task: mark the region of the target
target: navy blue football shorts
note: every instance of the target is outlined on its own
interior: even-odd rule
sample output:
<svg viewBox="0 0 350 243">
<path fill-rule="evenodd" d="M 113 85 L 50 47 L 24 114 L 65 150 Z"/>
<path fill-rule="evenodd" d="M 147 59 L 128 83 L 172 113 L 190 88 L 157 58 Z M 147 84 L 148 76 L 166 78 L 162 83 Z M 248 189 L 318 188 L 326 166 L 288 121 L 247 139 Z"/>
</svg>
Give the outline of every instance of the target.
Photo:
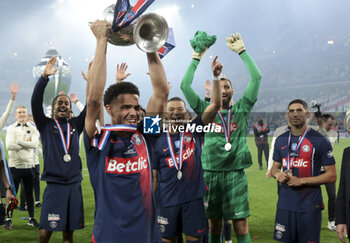
<svg viewBox="0 0 350 243">
<path fill-rule="evenodd" d="M 158 207 L 158 223 L 160 231 L 162 237 L 170 237 L 181 236 L 182 231 L 185 235 L 194 236 L 201 236 L 206 232 L 207 228 L 207 220 L 205 216 L 205 212 L 203 199 L 201 198 L 192 201 L 169 207 Z"/>
<path fill-rule="evenodd" d="M 274 235 L 274 240 L 287 243 L 298 242 L 305 242 L 320 243 L 320 235 L 322 216 L 321 211 L 305 212 L 298 212 L 290 211 L 282 209 L 277 209 L 276 216 Z"/>
<path fill-rule="evenodd" d="M 84 211 L 82 194 L 81 183 L 75 183 L 66 185 L 53 183 L 47 183 L 44 193 L 41 211 L 40 223 L 40 227 L 48 231 L 71 231 L 83 228 L 84 226 Z"/>
</svg>

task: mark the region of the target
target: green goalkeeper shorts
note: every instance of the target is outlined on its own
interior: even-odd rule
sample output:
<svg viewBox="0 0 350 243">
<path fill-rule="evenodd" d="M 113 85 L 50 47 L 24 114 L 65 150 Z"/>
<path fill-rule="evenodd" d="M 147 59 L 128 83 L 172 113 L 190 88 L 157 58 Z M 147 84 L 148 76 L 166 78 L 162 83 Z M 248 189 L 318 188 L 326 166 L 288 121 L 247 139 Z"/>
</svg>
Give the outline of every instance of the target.
<svg viewBox="0 0 350 243">
<path fill-rule="evenodd" d="M 249 201 L 247 177 L 245 172 L 243 168 L 242 170 L 232 171 L 204 171 L 204 178 L 205 182 L 208 187 L 208 190 L 204 198 L 205 207 L 206 211 L 206 217 L 210 219 L 226 219 L 224 220 L 245 218 L 250 215 L 249 206 Z"/>
</svg>

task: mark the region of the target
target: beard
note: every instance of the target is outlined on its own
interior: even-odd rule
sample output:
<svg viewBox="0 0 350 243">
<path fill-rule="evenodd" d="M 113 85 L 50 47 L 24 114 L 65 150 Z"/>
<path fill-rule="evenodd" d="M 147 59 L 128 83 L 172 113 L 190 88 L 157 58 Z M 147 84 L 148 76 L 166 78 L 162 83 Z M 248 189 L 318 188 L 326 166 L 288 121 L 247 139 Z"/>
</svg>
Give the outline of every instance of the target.
<svg viewBox="0 0 350 243">
<path fill-rule="evenodd" d="M 230 103 L 231 98 L 227 97 L 224 97 L 226 98 L 222 100 L 222 107 L 224 108 L 228 108 Z"/>
</svg>

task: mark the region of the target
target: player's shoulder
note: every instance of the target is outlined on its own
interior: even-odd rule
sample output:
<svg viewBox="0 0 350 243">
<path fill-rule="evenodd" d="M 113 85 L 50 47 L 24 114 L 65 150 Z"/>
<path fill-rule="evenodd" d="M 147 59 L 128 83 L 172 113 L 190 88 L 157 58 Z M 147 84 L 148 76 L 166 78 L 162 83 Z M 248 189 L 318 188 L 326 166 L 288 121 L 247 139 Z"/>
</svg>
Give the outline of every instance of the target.
<svg viewBox="0 0 350 243">
<path fill-rule="evenodd" d="M 17 122 L 10 124 L 7 128 L 7 130 L 11 129 L 17 126 L 18 123 Z"/>
<path fill-rule="evenodd" d="M 317 131 L 310 129 L 306 137 L 311 143 L 314 147 L 321 149 L 330 148 L 332 148 L 330 141 L 324 136 Z"/>
<path fill-rule="evenodd" d="M 281 148 L 281 149 L 285 147 L 287 147 L 289 134 L 289 130 L 287 131 L 286 131 L 281 134 L 276 138 L 275 147 L 276 148 Z"/>
</svg>

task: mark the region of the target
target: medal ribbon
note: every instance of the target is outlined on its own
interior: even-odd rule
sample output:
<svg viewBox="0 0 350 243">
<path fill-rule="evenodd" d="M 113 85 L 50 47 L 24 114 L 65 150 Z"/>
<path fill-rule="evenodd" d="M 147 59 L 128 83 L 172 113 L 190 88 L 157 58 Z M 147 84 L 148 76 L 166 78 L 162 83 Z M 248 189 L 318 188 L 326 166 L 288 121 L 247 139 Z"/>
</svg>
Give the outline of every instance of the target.
<svg viewBox="0 0 350 243">
<path fill-rule="evenodd" d="M 171 135 L 168 131 L 167 134 L 167 141 L 169 149 L 170 154 L 174 163 L 175 168 L 179 171 L 181 171 L 183 163 L 183 156 L 182 158 L 183 151 L 184 133 L 180 133 L 180 138 L 179 155 L 179 161 L 177 162 L 175 155 L 174 149 L 172 144 Z"/>
<path fill-rule="evenodd" d="M 106 144 L 108 139 L 111 132 L 112 131 L 116 131 L 133 132 L 137 131 L 137 126 L 124 124 L 117 124 L 119 125 L 104 126 L 100 127 L 103 132 L 102 136 L 99 143 L 98 144 L 98 140 L 95 136 L 92 141 L 92 146 L 97 148 L 102 151 Z M 97 133 L 97 130 L 94 135 L 94 137 Z"/>
<path fill-rule="evenodd" d="M 229 143 L 230 143 L 230 135 L 231 118 L 232 112 L 231 105 L 228 110 L 227 123 L 222 114 L 220 110 L 218 111 L 218 115 L 221 121 L 223 128 L 226 142 Z"/>
<path fill-rule="evenodd" d="M 66 135 L 66 139 L 65 139 L 62 128 L 61 127 L 57 119 L 55 117 L 54 120 L 55 121 L 60 134 L 61 140 L 65 154 L 69 154 L 69 152 L 71 141 L 71 126 L 67 119 L 66 123 L 67 127 Z"/>
<path fill-rule="evenodd" d="M 288 140 L 288 145 L 287 162 L 287 170 L 289 170 L 290 169 L 295 157 L 293 156 L 291 160 L 290 159 L 290 155 L 289 157 L 290 151 L 289 153 L 290 149 L 290 146 L 292 137 L 291 135 L 291 131 L 290 129 Z M 298 151 L 299 149 L 299 148 L 303 142 L 304 138 L 305 139 L 307 132 L 308 134 L 309 128 L 306 128 L 302 136 L 300 137 L 299 138 L 297 146 L 295 151 Z"/>
</svg>

